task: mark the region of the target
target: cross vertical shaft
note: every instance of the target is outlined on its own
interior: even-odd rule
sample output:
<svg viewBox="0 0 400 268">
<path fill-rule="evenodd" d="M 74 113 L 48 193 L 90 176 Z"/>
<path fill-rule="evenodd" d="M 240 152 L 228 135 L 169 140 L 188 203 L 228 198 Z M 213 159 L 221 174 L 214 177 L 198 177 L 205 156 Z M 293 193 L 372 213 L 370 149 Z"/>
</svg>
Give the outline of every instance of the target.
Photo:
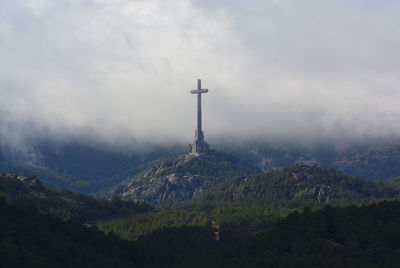
<svg viewBox="0 0 400 268">
<path fill-rule="evenodd" d="M 198 93 L 197 94 L 198 101 L 197 113 L 197 129 L 196 133 L 197 139 L 203 139 L 202 126 L 202 111 L 201 94 L 202 94 L 201 89 L 201 79 L 198 79 L 198 85 L 197 89 Z"/>
<path fill-rule="evenodd" d="M 194 142 L 190 146 L 190 153 L 197 154 L 199 154 L 207 152 L 209 148 L 209 146 L 204 140 L 204 135 L 202 129 L 202 109 L 201 94 L 209 92 L 208 91 L 208 89 L 202 89 L 201 86 L 201 79 L 198 79 L 197 84 L 197 89 L 195 90 L 191 90 L 192 95 L 193 94 L 197 94 L 197 128 L 195 134 L 195 138 Z"/>
</svg>

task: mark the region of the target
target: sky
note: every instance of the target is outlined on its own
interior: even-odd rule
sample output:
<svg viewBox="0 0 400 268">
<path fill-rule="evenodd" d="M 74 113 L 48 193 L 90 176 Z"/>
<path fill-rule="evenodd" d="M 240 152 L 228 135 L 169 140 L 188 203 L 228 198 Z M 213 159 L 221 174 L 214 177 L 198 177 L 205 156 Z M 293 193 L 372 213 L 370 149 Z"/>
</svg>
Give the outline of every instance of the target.
<svg viewBox="0 0 400 268">
<path fill-rule="evenodd" d="M 174 142 L 185 144 L 193 140 L 196 123 L 196 97 L 189 92 L 197 87 L 196 80 L 200 79 L 209 92 L 203 96 L 203 122 L 206 140 L 223 140 L 236 141 L 257 140 L 264 141 L 284 139 L 296 142 L 347 141 L 396 138 L 400 137 L 400 15 L 400 2 L 392 0 L 303 0 L 232 0 L 228 1 L 188 0 L 0 0 L 0 136 L 9 143 L 16 144 L 40 138 L 61 140 L 80 139 L 115 145 L 150 144 Z"/>
</svg>

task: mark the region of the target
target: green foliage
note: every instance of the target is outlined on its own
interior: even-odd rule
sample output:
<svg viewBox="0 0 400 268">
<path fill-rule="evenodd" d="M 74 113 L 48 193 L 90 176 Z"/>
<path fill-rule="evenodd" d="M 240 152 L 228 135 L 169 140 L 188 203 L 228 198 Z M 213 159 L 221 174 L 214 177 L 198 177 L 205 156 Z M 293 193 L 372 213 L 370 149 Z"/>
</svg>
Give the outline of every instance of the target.
<svg viewBox="0 0 400 268">
<path fill-rule="evenodd" d="M 177 265 L 183 267 L 192 267 L 190 266 L 182 266 L 179 264 L 189 256 L 196 256 L 198 251 L 211 251 L 218 245 L 218 241 L 215 238 L 214 230 L 209 227 L 171 227 L 169 228 L 162 228 L 146 236 L 140 238 L 133 243 L 139 252 L 140 266 L 152 268 L 157 267 L 169 267 Z M 199 262 L 203 262 L 205 260 L 199 260 Z"/>
<path fill-rule="evenodd" d="M 151 267 L 400 267 L 400 201 L 391 202 L 385 201 L 380 203 L 360 207 L 350 206 L 343 208 L 329 206 L 313 212 L 310 208 L 306 208 L 301 212 L 294 212 L 276 224 L 274 228 L 254 235 L 243 235 L 234 239 L 223 239 L 225 233 L 221 230 L 221 242 L 214 243 L 210 240 L 194 252 L 172 243 L 161 243 L 163 236 L 169 237 L 163 232 L 156 232 L 151 235 L 140 239 L 153 244 L 152 253 L 148 253 L 144 266 Z M 189 241 L 193 241 L 196 235 L 188 236 Z M 191 244 L 184 244 L 187 248 Z M 186 239 L 183 243 L 189 243 Z M 177 251 L 172 250 L 175 246 Z"/>
<path fill-rule="evenodd" d="M 187 166 L 167 167 L 160 176 L 176 171 L 191 175 L 202 171 L 211 176 L 221 176 L 218 183 L 210 184 L 210 189 L 196 199 L 173 206 L 155 209 L 142 202 L 122 201 L 118 195 L 112 196 L 111 200 L 98 199 L 56 187 L 42 185 L 36 178 L 6 174 L 0 175 L 0 212 L 2 216 L 0 223 L 0 261 L 8 267 L 123 267 L 135 265 L 139 267 L 398 267 L 400 263 L 400 201 L 382 201 L 382 199 L 396 199 L 400 192 L 397 179 L 381 182 L 375 182 L 347 176 L 341 172 L 312 166 L 299 165 L 250 176 L 235 177 L 231 174 L 240 174 L 244 169 L 221 160 L 222 156 L 216 156 L 215 160 L 198 158 Z M 72 220 L 92 226 L 95 222 L 96 227 L 88 228 L 59 218 Z M 128 241 L 122 241 L 116 235 Z"/>
<path fill-rule="evenodd" d="M 134 248 L 129 244 L 112 235 L 105 235 L 94 228 L 88 228 L 81 225 L 69 222 L 65 222 L 60 219 L 40 214 L 35 209 L 23 208 L 9 204 L 4 199 L 0 199 L 0 214 L 2 217 L 0 223 L 0 267 L 48 267 L 134 267 L 135 253 Z"/>
<path fill-rule="evenodd" d="M 0 200 L 0 212 L 2 216 L 0 223 L 0 253 L 1 263 L 8 267 L 182 267 L 398 267 L 400 263 L 400 202 L 396 201 L 354 205 L 343 207 L 327 206 L 321 209 L 306 208 L 302 210 L 267 206 L 211 207 L 203 211 L 200 206 L 184 209 L 166 208 L 117 219 L 98 221 L 97 226 L 108 235 L 98 232 L 96 227 L 89 228 L 52 217 L 40 214 L 33 209 L 23 208 L 11 205 L 4 200 Z M 119 204 L 123 201 L 114 195 L 110 203 Z M 133 242 L 121 241 L 114 233 Z M 19 187 L 18 183 L 13 187 Z"/>
<path fill-rule="evenodd" d="M 400 259 L 398 253 L 400 249 L 400 201 L 390 202 L 386 201 L 376 204 L 359 207 L 351 206 L 344 208 L 328 206 L 324 209 L 313 212 L 309 209 L 305 209 L 301 214 L 296 212 L 291 214 L 276 226 L 273 231 L 267 232 L 249 240 L 246 253 L 254 258 L 254 263 L 263 265 L 272 264 L 263 256 L 274 256 L 286 262 L 289 260 L 298 267 L 314 266 L 327 267 L 337 267 L 339 263 L 344 267 L 364 266 L 368 264 L 372 267 L 393 267 L 395 263 L 400 264 Z"/>
<path fill-rule="evenodd" d="M 400 177 L 393 177 L 393 178 L 385 180 L 385 184 L 396 189 L 400 189 Z"/>
<path fill-rule="evenodd" d="M 108 221 L 100 221 L 96 224 L 98 228 L 106 233 L 112 232 L 119 235 L 122 238 L 128 240 L 135 240 L 139 237 L 163 228 L 170 227 L 185 227 L 198 226 L 205 227 L 210 225 L 210 220 L 208 216 L 205 212 L 193 211 L 188 212 L 183 210 L 163 209 L 162 210 L 154 212 L 140 214 L 136 215 Z"/>
<path fill-rule="evenodd" d="M 170 208 L 166 208 L 151 212 L 139 214 L 117 219 L 98 221 L 96 225 L 98 228 L 106 233 L 114 233 L 127 240 L 135 240 L 142 236 L 164 228 L 177 227 L 212 227 L 218 226 L 219 229 L 230 234 L 243 234 L 256 233 L 272 227 L 277 220 L 281 219 L 294 210 L 277 207 L 251 206 L 253 207 L 218 207 L 208 211 L 203 211 L 195 209 L 186 210 Z"/>
<path fill-rule="evenodd" d="M 239 207 L 217 207 L 210 211 L 209 218 L 218 223 L 222 232 L 228 231 L 229 232 L 239 234 L 252 234 L 269 229 L 275 225 L 277 221 L 287 216 L 287 215 L 294 210 L 281 207 L 259 206 L 243 206 Z"/>
<path fill-rule="evenodd" d="M 337 201 L 347 201 L 356 200 L 362 198 L 388 198 L 400 196 L 400 188 L 392 187 L 386 183 L 362 179 L 345 175 L 339 171 L 301 164 L 298 164 L 293 166 L 277 170 L 270 170 L 264 173 L 240 178 L 227 180 L 187 203 L 192 205 L 198 203 L 220 205 L 230 205 L 234 204 L 239 205 L 268 205 L 298 207 L 307 205 Z"/>
<path fill-rule="evenodd" d="M 24 164 L 20 164 L 4 162 L 0 161 L 0 170 L 5 174 L 11 171 L 14 173 L 22 174 L 26 174 L 30 176 L 38 176 L 44 181 L 57 185 L 61 187 L 69 187 L 70 189 L 83 191 L 87 190 L 87 187 L 78 189 L 72 185 L 77 182 L 77 178 L 69 174 L 65 173 L 57 172 L 44 169 Z"/>
<path fill-rule="evenodd" d="M 0 195 L 5 197 L 11 203 L 35 207 L 42 213 L 59 217 L 64 220 L 73 220 L 82 223 L 92 223 L 99 219 L 109 219 L 148 211 L 152 210 L 152 207 L 143 202 L 123 201 L 116 197 L 111 201 L 104 199 L 97 199 L 93 197 L 64 189 L 48 185 L 44 186 L 36 178 L 15 174 L 11 174 L 7 173 L 0 176 Z M 18 178 L 22 178 L 25 182 L 22 181 Z"/>
</svg>

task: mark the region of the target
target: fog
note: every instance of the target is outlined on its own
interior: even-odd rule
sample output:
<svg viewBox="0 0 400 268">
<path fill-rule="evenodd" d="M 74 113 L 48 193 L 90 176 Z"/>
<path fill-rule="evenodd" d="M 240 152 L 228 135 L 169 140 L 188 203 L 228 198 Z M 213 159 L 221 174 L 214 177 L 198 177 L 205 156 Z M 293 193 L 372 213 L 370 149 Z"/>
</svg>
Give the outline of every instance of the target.
<svg viewBox="0 0 400 268">
<path fill-rule="evenodd" d="M 210 93 L 203 95 L 204 127 L 206 139 L 210 141 L 283 140 L 313 143 L 327 141 L 335 142 L 397 138 L 400 134 L 400 27 L 400 1 L 382 1 L 358 0 L 351 1 L 289 0 L 252 1 L 124 0 L 0 0 L 0 136 L 10 144 L 25 144 L 37 139 L 68 140 L 75 139 L 118 146 L 139 146 L 144 144 L 187 143 L 193 140 L 196 114 L 196 97 L 188 92 L 196 87 L 196 80 L 200 77 Z"/>
</svg>

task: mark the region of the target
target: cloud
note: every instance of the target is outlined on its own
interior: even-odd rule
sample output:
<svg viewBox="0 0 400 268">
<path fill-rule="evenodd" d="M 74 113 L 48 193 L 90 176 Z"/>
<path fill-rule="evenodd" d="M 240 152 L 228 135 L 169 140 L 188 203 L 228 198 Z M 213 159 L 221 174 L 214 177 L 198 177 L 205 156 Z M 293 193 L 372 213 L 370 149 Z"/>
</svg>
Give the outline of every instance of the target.
<svg viewBox="0 0 400 268">
<path fill-rule="evenodd" d="M 33 0 L 28 1 L 4 0 L 0 4 L 0 121 L 2 125 L 1 136 L 21 140 L 29 133 L 33 136 L 62 139 L 91 138 L 114 145 L 134 141 L 138 143 L 191 142 L 195 126 L 195 97 L 188 92 L 196 87 L 196 79 L 201 78 L 210 92 L 204 96 L 204 122 L 207 139 L 214 139 L 225 137 L 241 140 L 252 139 L 283 139 L 309 141 L 397 137 L 400 133 L 400 95 L 399 84 L 400 55 L 398 48 L 400 44 L 399 19 L 400 4 L 395 1 L 258 1 L 252 2 L 237 0 L 227 2 L 178 0 L 174 1 L 148 0 L 126 1 Z"/>
</svg>

